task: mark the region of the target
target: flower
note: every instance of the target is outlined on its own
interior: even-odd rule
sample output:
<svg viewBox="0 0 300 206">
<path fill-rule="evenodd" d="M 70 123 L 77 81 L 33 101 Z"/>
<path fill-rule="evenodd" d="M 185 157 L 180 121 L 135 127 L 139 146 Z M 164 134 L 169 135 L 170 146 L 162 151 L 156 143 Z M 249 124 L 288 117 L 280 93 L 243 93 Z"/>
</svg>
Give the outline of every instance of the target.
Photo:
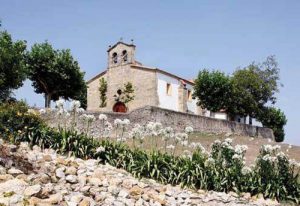
<svg viewBox="0 0 300 206">
<path fill-rule="evenodd" d="M 245 166 L 241 169 L 241 173 L 244 175 L 250 174 L 252 171 L 253 170 L 249 167 Z"/>
<path fill-rule="evenodd" d="M 175 147 L 174 145 L 169 145 L 165 148 L 173 150 Z"/>
<path fill-rule="evenodd" d="M 125 126 L 130 124 L 130 120 L 128 119 L 124 119 L 122 122 L 123 126 L 124 124 Z"/>
<path fill-rule="evenodd" d="M 78 112 L 78 108 L 79 109 L 81 105 L 80 101 L 74 100 L 72 101 L 71 102 L 70 107 L 71 111 Z"/>
<path fill-rule="evenodd" d="M 188 141 L 184 140 L 185 141 L 181 141 L 182 146 L 187 146 L 188 145 Z"/>
<path fill-rule="evenodd" d="M 248 148 L 246 145 L 236 145 L 235 148 L 235 153 L 240 154 L 241 154 L 245 153 Z"/>
<path fill-rule="evenodd" d="M 194 131 L 192 127 L 189 126 L 185 128 L 185 132 L 188 134 L 192 133 Z"/>
<path fill-rule="evenodd" d="M 224 141 L 229 144 L 231 144 L 233 141 L 233 139 L 231 138 L 226 138 Z"/>
<path fill-rule="evenodd" d="M 243 156 L 239 154 L 234 154 L 232 157 L 232 159 L 237 160 L 242 160 L 243 158 Z"/>
<path fill-rule="evenodd" d="M 122 120 L 118 119 L 115 119 L 114 121 L 114 125 L 118 126 L 122 124 Z"/>
<path fill-rule="evenodd" d="M 60 99 L 55 102 L 57 108 L 63 108 L 65 103 L 66 102 L 62 99 Z"/>
<path fill-rule="evenodd" d="M 107 116 L 104 114 L 100 114 L 99 116 L 99 120 L 104 121 L 108 120 L 107 119 Z"/>
<path fill-rule="evenodd" d="M 102 146 L 101 146 L 97 148 L 96 151 L 98 153 L 106 151 L 104 150 L 106 149 Z"/>
<path fill-rule="evenodd" d="M 204 163 L 205 166 L 207 167 L 214 166 L 215 162 L 215 160 L 213 158 L 209 157 Z"/>
<path fill-rule="evenodd" d="M 46 112 L 46 110 L 44 109 L 40 109 L 39 112 L 41 114 L 45 114 Z"/>
</svg>

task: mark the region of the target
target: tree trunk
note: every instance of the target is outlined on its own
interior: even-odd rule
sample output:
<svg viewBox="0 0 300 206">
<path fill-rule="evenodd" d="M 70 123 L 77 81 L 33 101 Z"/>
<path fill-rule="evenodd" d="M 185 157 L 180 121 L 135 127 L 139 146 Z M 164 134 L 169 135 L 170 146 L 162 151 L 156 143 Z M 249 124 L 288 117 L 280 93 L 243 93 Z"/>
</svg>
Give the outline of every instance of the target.
<svg viewBox="0 0 300 206">
<path fill-rule="evenodd" d="M 51 104 L 51 94 L 45 94 L 45 108 L 50 108 Z"/>
</svg>

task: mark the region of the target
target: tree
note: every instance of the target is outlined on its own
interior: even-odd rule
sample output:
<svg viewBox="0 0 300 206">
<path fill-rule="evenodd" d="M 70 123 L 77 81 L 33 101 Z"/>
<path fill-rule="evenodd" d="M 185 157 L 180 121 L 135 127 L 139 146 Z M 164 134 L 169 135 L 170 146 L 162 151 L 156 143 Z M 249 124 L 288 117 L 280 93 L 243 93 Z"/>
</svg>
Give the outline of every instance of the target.
<svg viewBox="0 0 300 206">
<path fill-rule="evenodd" d="M 211 72 L 205 69 L 200 71 L 196 80 L 195 79 L 195 84 L 194 88 L 193 97 L 198 99 L 197 104 L 202 107 L 214 112 L 218 111 L 222 109 L 227 109 L 229 103 L 232 96 L 232 87 L 230 77 L 219 71 L 213 71 Z"/>
<path fill-rule="evenodd" d="M 131 82 L 128 82 L 124 84 L 123 88 L 121 88 L 117 90 L 117 94 L 115 95 L 114 96 L 116 102 L 124 102 L 122 103 L 127 104 L 132 101 L 133 101 L 135 97 L 134 92 L 134 88 Z"/>
<path fill-rule="evenodd" d="M 51 45 L 47 42 L 39 44 L 34 44 L 29 53 L 28 51 L 27 58 L 27 63 L 29 70 L 29 79 L 33 82 L 32 85 L 35 89 L 35 93 L 43 93 L 45 97 L 45 107 L 50 107 L 51 100 L 57 100 L 61 97 L 67 100 L 70 98 L 74 99 L 79 96 L 86 87 L 86 84 L 84 80 L 84 72 L 81 72 L 77 61 L 74 60 L 69 50 L 54 50 Z"/>
<path fill-rule="evenodd" d="M 87 85 L 85 84 L 82 88 L 72 99 L 80 101 L 81 108 L 86 109 L 87 107 Z"/>
<path fill-rule="evenodd" d="M 284 139 L 285 134 L 284 129 L 285 124 L 286 126 L 287 120 L 285 114 L 279 109 L 272 107 L 266 107 L 261 110 L 261 112 L 257 115 L 257 119 L 262 123 L 264 127 L 267 127 L 272 129 L 275 137 L 275 140 L 278 142 L 282 142 Z"/>
<path fill-rule="evenodd" d="M 11 96 L 12 90 L 17 89 L 23 85 L 23 81 L 27 78 L 27 71 L 24 62 L 25 58 L 26 42 L 24 41 L 13 41 L 10 34 L 5 31 L 0 31 L 0 102 L 7 100 Z"/>
<path fill-rule="evenodd" d="M 279 68 L 274 56 L 269 56 L 266 61 L 261 64 L 257 64 L 253 63 L 244 69 L 240 69 L 234 72 L 232 79 L 233 93 L 234 101 L 230 103 L 229 112 L 233 114 L 238 114 L 243 116 L 247 116 L 254 117 L 264 108 L 267 103 L 276 104 L 276 99 L 275 95 L 279 90 L 279 85 L 281 85 L 279 82 Z"/>
<path fill-rule="evenodd" d="M 101 108 L 106 107 L 107 103 L 106 101 L 107 99 L 107 81 L 103 78 L 102 77 L 99 81 L 99 85 L 100 99 L 100 105 L 99 105 Z"/>
</svg>

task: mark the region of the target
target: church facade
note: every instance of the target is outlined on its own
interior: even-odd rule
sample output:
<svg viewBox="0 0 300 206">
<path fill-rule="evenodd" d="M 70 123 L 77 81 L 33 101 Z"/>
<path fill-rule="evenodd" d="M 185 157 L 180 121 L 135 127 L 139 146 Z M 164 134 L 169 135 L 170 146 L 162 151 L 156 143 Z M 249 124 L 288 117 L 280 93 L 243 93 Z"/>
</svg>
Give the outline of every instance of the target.
<svg viewBox="0 0 300 206">
<path fill-rule="evenodd" d="M 135 53 L 136 45 L 124 43 L 120 41 L 113 46 L 109 47 L 107 51 L 108 55 L 108 64 L 107 69 L 94 77 L 87 82 L 88 87 L 87 92 L 87 110 L 91 111 L 122 112 L 127 112 L 145 106 L 154 106 L 180 112 L 185 112 L 194 114 L 214 117 L 220 119 L 226 119 L 227 117 L 225 113 L 211 113 L 208 111 L 202 109 L 196 104 L 197 100 L 192 98 L 193 88 L 193 81 L 185 79 L 158 68 L 145 66 L 143 65 L 135 59 Z M 115 96 L 126 83 L 130 82 L 134 89 L 134 100 L 133 100 L 126 104 L 116 100 Z M 106 101 L 105 106 L 100 107 L 101 104 L 99 86 L 100 86 L 99 82 L 102 77 L 107 82 Z"/>
</svg>

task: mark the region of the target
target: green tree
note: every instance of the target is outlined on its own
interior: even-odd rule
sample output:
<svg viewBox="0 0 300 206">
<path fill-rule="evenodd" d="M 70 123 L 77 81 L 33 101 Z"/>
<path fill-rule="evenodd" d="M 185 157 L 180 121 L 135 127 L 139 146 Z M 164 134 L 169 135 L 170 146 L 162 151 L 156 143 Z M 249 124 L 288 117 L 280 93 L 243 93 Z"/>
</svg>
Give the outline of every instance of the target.
<svg viewBox="0 0 300 206">
<path fill-rule="evenodd" d="M 29 70 L 29 79 L 33 82 L 32 85 L 35 89 L 35 93 L 43 93 L 45 97 L 45 107 L 50 107 L 51 100 L 57 100 L 61 97 L 67 100 L 70 98 L 74 99 L 82 94 L 82 91 L 86 88 L 86 84 L 84 80 L 84 72 L 81 72 L 77 61 L 74 60 L 69 50 L 56 50 L 47 42 L 39 44 L 34 44 L 29 53 L 28 51 L 27 59 L 27 63 Z"/>
<path fill-rule="evenodd" d="M 275 95 L 279 90 L 280 83 L 279 82 L 279 68 L 274 56 L 269 56 L 263 64 L 259 64 L 251 63 L 248 67 L 235 71 L 232 78 L 232 86 L 233 90 L 232 97 L 233 95 L 232 101 L 229 105 L 228 112 L 239 115 L 246 116 L 255 117 L 264 108 L 267 103 L 276 104 L 276 99 Z"/>
<path fill-rule="evenodd" d="M 13 41 L 10 34 L 6 31 L 0 31 L 0 102 L 8 99 L 12 95 L 12 90 L 17 89 L 23 85 L 23 81 L 27 78 L 27 72 L 26 67 L 24 63 L 25 58 L 26 42 L 24 41 Z"/>
<path fill-rule="evenodd" d="M 196 80 L 195 79 L 195 84 L 194 88 L 193 97 L 198 99 L 197 104 L 202 107 L 214 112 L 218 111 L 222 109 L 227 109 L 229 103 L 232 96 L 232 87 L 230 77 L 219 71 L 213 71 L 211 72 L 205 69 L 200 71 Z"/>
<path fill-rule="evenodd" d="M 279 109 L 272 107 L 264 107 L 257 116 L 257 120 L 258 120 L 262 123 L 264 127 L 267 127 L 272 129 L 274 133 L 275 139 L 278 142 L 282 142 L 284 139 L 285 134 L 284 129 L 285 124 L 286 126 L 287 120 L 285 114 Z"/>
<path fill-rule="evenodd" d="M 106 107 L 107 103 L 106 101 L 107 99 L 107 81 L 103 78 L 102 77 L 99 81 L 99 85 L 100 99 L 100 106 L 101 108 Z"/>
</svg>

